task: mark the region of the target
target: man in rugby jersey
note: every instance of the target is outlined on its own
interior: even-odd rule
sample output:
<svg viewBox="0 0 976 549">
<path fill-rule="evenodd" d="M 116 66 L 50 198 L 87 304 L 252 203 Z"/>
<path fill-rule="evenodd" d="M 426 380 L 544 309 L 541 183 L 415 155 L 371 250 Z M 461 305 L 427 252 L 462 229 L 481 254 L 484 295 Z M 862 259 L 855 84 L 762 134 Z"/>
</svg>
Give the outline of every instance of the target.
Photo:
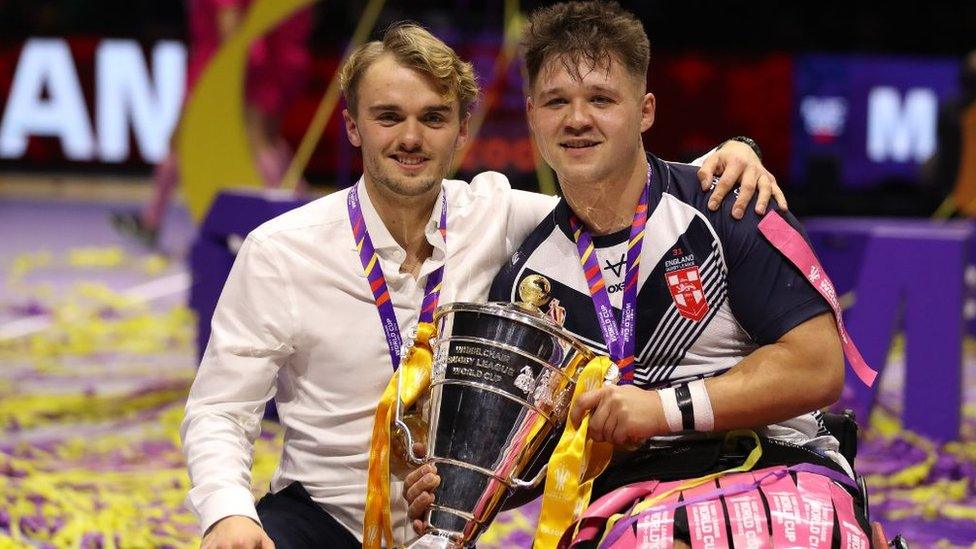
<svg viewBox="0 0 976 549">
<path fill-rule="evenodd" d="M 237 256 L 214 314 L 212 335 L 189 397 L 181 431 L 192 484 L 187 502 L 198 517 L 205 548 L 240 547 L 361 547 L 365 527 L 377 527 L 364 517 L 370 432 L 377 404 L 397 364 L 392 334 L 408 333 L 429 303 L 484 300 L 494 273 L 527 234 L 554 207 L 554 198 L 513 190 L 504 176 L 495 172 L 477 175 L 470 183 L 446 179 L 455 152 L 466 139 L 469 108 L 479 92 L 472 67 L 440 40 L 415 24 L 391 26 L 382 39 L 357 48 L 341 70 L 345 128 L 351 142 L 363 151 L 364 176 L 353 188 L 324 197 L 269 221 L 248 235 Z M 250 491 L 252 452 L 264 405 L 275 397 L 285 434 L 283 453 L 268 494 L 256 506 Z M 749 148 L 736 143 L 712 155 L 709 166 L 726 167 L 723 177 L 748 179 L 763 168 Z M 398 535 L 407 517 L 404 508 L 395 505 L 392 519 Z M 772 180 L 764 177 L 759 194 L 769 195 Z M 367 237 L 374 254 L 362 254 Z M 443 275 L 442 289 L 431 281 Z"/>
<path fill-rule="evenodd" d="M 757 467 L 809 463 L 833 472 L 843 485 L 853 473 L 817 410 L 836 402 L 844 383 L 843 349 L 830 305 L 803 275 L 760 234 L 758 214 L 748 209 L 742 222 L 731 222 L 727 211 L 710 211 L 693 166 L 663 161 L 644 151 L 641 135 L 655 123 L 655 97 L 645 89 L 650 47 L 641 22 L 612 2 L 571 2 L 540 9 L 532 15 L 522 41 L 529 82 L 528 119 L 541 154 L 557 174 L 564 197 L 495 277 L 489 300 L 517 301 L 519 284 L 529 276 L 543 277 L 552 291 L 545 312 L 597 352 L 610 355 L 621 368 L 623 383 L 584 393 L 571 411 L 571 420 L 578 423 L 584 413 L 590 412 L 589 434 L 595 440 L 642 447 L 634 452 L 618 451 L 608 470 L 596 481 L 592 500 L 631 482 L 653 479 L 666 481 L 699 477 L 737 465 L 747 451 L 742 448 L 723 449 L 723 432 L 752 428 L 762 437 L 763 457 Z M 405 495 L 415 518 L 430 503 L 438 478 L 420 469 L 408 477 Z M 694 527 L 683 507 L 674 512 L 674 542 L 692 544 Z M 848 534 L 866 542 L 867 519 L 859 512 L 854 533 L 832 529 L 835 544 Z M 799 227 L 793 216 L 782 210 L 776 214 L 786 227 Z M 772 542 L 780 526 L 775 519 L 764 527 Z M 620 323 L 621 309 L 636 322 Z M 845 501 L 860 497 L 854 488 Z"/>
</svg>

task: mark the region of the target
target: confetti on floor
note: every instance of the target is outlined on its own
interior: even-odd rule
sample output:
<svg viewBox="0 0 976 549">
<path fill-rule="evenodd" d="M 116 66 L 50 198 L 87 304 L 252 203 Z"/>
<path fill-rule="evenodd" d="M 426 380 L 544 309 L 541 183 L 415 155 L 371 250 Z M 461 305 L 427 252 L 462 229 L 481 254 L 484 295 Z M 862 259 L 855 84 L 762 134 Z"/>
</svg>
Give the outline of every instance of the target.
<svg viewBox="0 0 976 549">
<path fill-rule="evenodd" d="M 124 289 L 178 274 L 182 268 L 162 256 L 132 252 L 120 247 L 87 245 L 45 251 L 33 246 L 17 253 L 0 249 L 0 330 L 14 326 L 26 334 L 0 341 L 0 547 L 195 547 L 200 543 L 194 518 L 182 505 L 189 483 L 177 436 L 185 398 L 195 370 L 193 315 L 184 307 L 185 294 L 149 300 Z M 882 521 L 889 535 L 902 532 L 914 547 L 973 547 L 976 539 L 976 343 L 967 342 L 962 439 L 939 445 L 902 429 L 898 421 L 903 345 L 895 345 L 881 388 L 881 403 L 863 434 L 856 467 L 866 477 L 871 495 L 872 519 Z M 529 547 L 539 504 L 535 501 L 519 510 L 502 513 L 478 545 L 482 548 Z M 256 446 L 253 485 L 256 498 L 265 492 L 281 451 L 281 430 L 275 423 L 267 422 Z M 103 219 L 92 214 L 83 224 Z"/>
</svg>

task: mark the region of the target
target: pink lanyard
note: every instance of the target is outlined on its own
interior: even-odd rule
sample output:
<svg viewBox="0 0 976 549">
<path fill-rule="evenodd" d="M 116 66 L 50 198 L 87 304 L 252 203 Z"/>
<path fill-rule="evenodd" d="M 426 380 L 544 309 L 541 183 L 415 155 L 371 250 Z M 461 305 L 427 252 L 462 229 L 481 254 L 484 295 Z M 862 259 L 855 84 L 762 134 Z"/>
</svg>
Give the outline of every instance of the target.
<svg viewBox="0 0 976 549">
<path fill-rule="evenodd" d="M 833 310 L 837 326 L 842 342 L 845 355 L 858 378 L 866 385 L 871 387 L 878 373 L 868 366 L 844 327 L 841 308 L 833 285 L 805 239 L 775 211 L 770 211 L 761 221 L 758 226 L 759 230 L 768 241 L 801 271 L 813 288 L 822 295 Z"/>
</svg>

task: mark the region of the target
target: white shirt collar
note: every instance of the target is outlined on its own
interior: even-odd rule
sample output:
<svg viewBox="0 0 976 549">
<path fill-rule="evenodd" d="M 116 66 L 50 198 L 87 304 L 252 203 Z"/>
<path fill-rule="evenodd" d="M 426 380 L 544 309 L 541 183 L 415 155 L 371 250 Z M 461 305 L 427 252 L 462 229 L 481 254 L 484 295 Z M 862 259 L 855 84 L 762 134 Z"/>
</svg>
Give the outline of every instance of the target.
<svg viewBox="0 0 976 549">
<path fill-rule="evenodd" d="M 400 264 L 405 258 L 405 251 L 394 239 L 372 203 L 361 176 L 355 185 L 348 192 L 359 192 L 359 200 L 365 224 L 368 229 L 370 238 L 376 252 L 385 258 L 393 260 Z M 438 228 L 445 195 L 447 191 L 447 180 L 442 180 L 439 194 L 429 219 L 425 226 L 425 234 L 428 241 L 434 248 L 431 258 L 425 262 L 421 270 L 420 276 L 426 276 L 444 262 L 446 255 L 446 243 Z M 448 203 L 448 216 L 452 210 Z M 355 241 L 350 248 L 355 249 Z M 450 231 L 450 223 L 448 223 L 448 234 Z M 447 202 L 451 202 L 449 196 Z"/>
</svg>

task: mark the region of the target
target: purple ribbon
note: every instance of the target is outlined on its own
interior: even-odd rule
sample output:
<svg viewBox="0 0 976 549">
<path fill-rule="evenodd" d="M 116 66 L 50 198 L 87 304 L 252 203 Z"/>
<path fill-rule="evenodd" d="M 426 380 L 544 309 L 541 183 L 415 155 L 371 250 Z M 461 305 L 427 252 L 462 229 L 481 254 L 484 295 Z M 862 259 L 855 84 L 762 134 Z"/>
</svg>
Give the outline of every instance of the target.
<svg viewBox="0 0 976 549">
<path fill-rule="evenodd" d="M 627 266 L 624 283 L 624 290 L 620 323 L 618 326 L 609 297 L 590 233 L 573 213 L 569 219 L 587 284 L 609 355 L 619 368 L 621 384 L 632 384 L 635 365 L 637 286 L 641 253 L 648 213 L 649 188 L 651 181 L 651 169 L 648 165 L 647 177 L 632 223 L 630 237 L 628 241 Z"/>
<path fill-rule="evenodd" d="M 389 290 L 378 257 L 368 232 L 362 211 L 359 196 L 359 184 L 348 192 L 347 206 L 352 229 L 363 268 L 371 289 L 387 342 L 393 369 L 398 369 L 401 359 L 401 350 L 403 342 Z M 438 304 L 444 269 L 443 264 L 428 275 L 420 314 L 418 322 L 431 322 L 434 312 Z M 446 243 L 447 215 L 446 192 L 442 191 L 442 209 L 438 229 Z"/>
</svg>

